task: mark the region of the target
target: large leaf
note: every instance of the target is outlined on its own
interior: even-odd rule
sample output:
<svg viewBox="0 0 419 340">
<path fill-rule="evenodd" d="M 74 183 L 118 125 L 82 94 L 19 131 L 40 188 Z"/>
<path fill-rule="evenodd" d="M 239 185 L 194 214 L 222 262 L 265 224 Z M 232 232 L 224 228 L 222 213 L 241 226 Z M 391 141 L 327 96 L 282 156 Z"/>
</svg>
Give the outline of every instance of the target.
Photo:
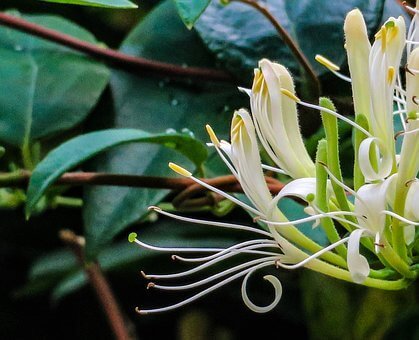
<svg viewBox="0 0 419 340">
<path fill-rule="evenodd" d="M 96 103 L 108 81 L 109 71 L 104 65 L 89 58 L 65 48 L 38 38 L 6 28 L 0 26 L 0 106 L 2 111 L 0 117 L 0 140 L 21 147 L 32 140 L 55 134 L 72 127 L 84 119 Z M 51 16 L 28 16 L 25 19 L 48 28 L 54 29 L 92 43 L 98 43 L 91 34 L 72 23 L 60 18 Z"/>
<path fill-rule="evenodd" d="M 212 0 L 174 0 L 179 14 L 186 26 L 191 29 L 196 21 L 200 16 Z"/>
<path fill-rule="evenodd" d="M 234 85 L 211 84 L 200 81 L 182 81 L 166 78 L 138 77 L 122 72 L 115 72 L 111 80 L 111 86 L 114 100 L 115 120 L 116 127 L 133 127 L 155 132 L 170 128 L 180 131 L 184 128 L 192 130 L 199 139 L 208 141 L 204 127 L 207 122 L 212 125 L 221 138 L 227 138 L 233 109 L 247 102 L 246 97 L 238 92 Z M 187 66 L 213 67 L 213 60 L 195 32 L 187 30 L 177 14 L 172 1 L 161 5 L 136 27 L 123 43 L 121 50 L 126 53 Z M 147 207 L 158 203 L 168 192 L 163 190 L 140 189 L 109 187 L 96 187 L 86 189 L 84 216 L 86 231 L 87 253 L 93 257 L 103 246 L 111 240 L 115 230 L 120 231 L 130 224 L 140 219 L 147 211 Z M 168 161 L 180 161 L 183 166 L 192 166 L 174 154 L 157 146 L 152 148 L 139 145 L 134 145 L 113 150 L 98 162 L 96 170 L 132 174 L 151 174 L 163 176 L 173 176 L 173 172 L 161 165 Z"/>
<path fill-rule="evenodd" d="M 205 147 L 199 142 L 190 136 L 185 134 L 176 134 L 172 133 L 160 134 L 151 134 L 141 130 L 131 129 L 112 129 L 110 130 L 98 131 L 79 136 L 72 139 L 61 145 L 49 153 L 38 165 L 33 172 L 30 181 L 27 194 L 26 213 L 29 214 L 48 187 L 66 171 L 91 158 L 101 152 L 115 146 L 132 142 L 155 143 L 177 150 L 188 157 L 198 166 L 206 159 L 207 153 Z"/>
<path fill-rule="evenodd" d="M 222 5 L 217 1 L 213 1 L 197 22 L 195 26 L 201 36 L 208 47 L 222 64 L 239 78 L 248 81 L 260 58 L 268 58 L 279 62 L 287 66 L 296 76 L 299 72 L 299 67 L 292 53 L 282 41 L 269 21 L 253 8 L 240 2 L 233 2 L 226 6 Z M 363 12 L 370 34 L 373 35 L 383 19 L 383 12 L 395 16 L 406 15 L 401 7 L 394 1 L 377 0 L 369 1 L 357 0 L 343 1 L 288 1 L 266 0 L 264 4 L 281 24 L 291 35 L 300 47 L 319 75 L 328 72 L 324 67 L 314 61 L 314 55 L 319 54 L 325 55 L 340 66 L 346 59 L 344 48 L 343 26 L 344 18 L 349 11 L 356 7 Z"/>
<path fill-rule="evenodd" d="M 132 2 L 127 0 L 41 0 L 41 1 L 58 3 L 71 4 L 90 6 L 98 7 L 113 8 L 137 8 L 138 6 Z"/>
</svg>

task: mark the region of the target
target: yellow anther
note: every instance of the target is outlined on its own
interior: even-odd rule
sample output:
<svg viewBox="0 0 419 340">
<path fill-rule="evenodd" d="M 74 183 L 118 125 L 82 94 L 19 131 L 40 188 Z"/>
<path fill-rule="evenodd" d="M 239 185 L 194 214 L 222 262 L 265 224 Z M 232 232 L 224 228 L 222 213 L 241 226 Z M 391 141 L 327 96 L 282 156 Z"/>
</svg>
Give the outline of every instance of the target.
<svg viewBox="0 0 419 340">
<path fill-rule="evenodd" d="M 174 163 L 171 162 L 168 164 L 171 169 L 177 173 L 183 176 L 187 177 L 191 177 L 192 175 L 192 173 L 183 168 L 178 165 Z"/>
<path fill-rule="evenodd" d="M 280 89 L 280 90 L 282 94 L 297 102 L 298 102 L 302 101 L 293 93 L 287 89 L 283 88 Z"/>
<path fill-rule="evenodd" d="M 396 72 L 394 67 L 390 66 L 388 69 L 387 78 L 388 83 L 391 84 L 393 82 L 395 75 Z"/>
<path fill-rule="evenodd" d="M 254 72 L 254 79 L 252 88 L 252 92 L 256 93 L 260 91 L 263 83 L 263 75 L 260 69 L 255 69 Z"/>
<path fill-rule="evenodd" d="M 217 137 L 211 126 L 207 124 L 206 127 L 207 132 L 213 144 L 218 147 L 220 144 L 220 142 Z"/>
<path fill-rule="evenodd" d="M 332 62 L 328 59 L 321 55 L 317 54 L 315 57 L 315 60 L 327 68 L 333 71 L 339 71 L 340 69 L 340 67 Z"/>
</svg>

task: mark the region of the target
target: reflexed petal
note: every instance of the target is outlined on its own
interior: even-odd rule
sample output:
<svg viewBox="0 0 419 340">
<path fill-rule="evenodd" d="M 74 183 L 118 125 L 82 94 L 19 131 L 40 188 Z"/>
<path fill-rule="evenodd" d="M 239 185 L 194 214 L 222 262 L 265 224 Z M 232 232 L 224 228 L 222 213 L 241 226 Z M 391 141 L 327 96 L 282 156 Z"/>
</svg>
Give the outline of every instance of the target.
<svg viewBox="0 0 419 340">
<path fill-rule="evenodd" d="M 383 145 L 379 139 L 375 138 L 365 138 L 361 143 L 359 149 L 359 166 L 367 182 L 368 181 L 372 181 L 381 180 L 387 177 L 391 172 L 393 164 L 393 155 L 392 150 L 386 149 L 387 145 Z M 370 157 L 370 151 L 372 147 L 378 149 L 380 152 L 376 152 L 378 161 L 378 171 L 375 170 L 372 164 Z"/>
<path fill-rule="evenodd" d="M 363 283 L 368 276 L 370 271 L 370 268 L 368 262 L 364 256 L 359 253 L 360 239 L 365 230 L 359 229 L 352 232 L 349 239 L 348 244 L 348 249 L 347 260 L 348 268 L 351 274 L 353 281 L 360 284 Z"/>
<path fill-rule="evenodd" d="M 357 195 L 355 199 L 355 213 L 366 217 L 366 219 L 360 218 L 358 221 L 361 228 L 367 230 L 371 234 L 382 233 L 384 229 L 386 217 L 382 212 L 386 209 L 387 203 L 387 191 L 391 183 L 395 180 L 396 176 L 393 175 L 386 180 L 382 182 L 374 184 L 365 184 L 357 191 Z"/>
</svg>

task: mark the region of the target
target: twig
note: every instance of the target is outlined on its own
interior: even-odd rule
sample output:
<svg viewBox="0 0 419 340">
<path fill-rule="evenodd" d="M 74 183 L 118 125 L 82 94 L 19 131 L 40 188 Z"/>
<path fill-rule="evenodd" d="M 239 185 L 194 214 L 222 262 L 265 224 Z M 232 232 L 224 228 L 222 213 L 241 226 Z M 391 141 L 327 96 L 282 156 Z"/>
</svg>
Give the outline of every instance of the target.
<svg viewBox="0 0 419 340">
<path fill-rule="evenodd" d="M 266 7 L 262 5 L 256 0 L 229 0 L 232 1 L 239 2 L 243 3 L 252 7 L 258 11 L 265 16 L 268 21 L 273 25 L 277 32 L 280 36 L 285 44 L 287 45 L 298 61 L 302 66 L 311 79 L 313 83 L 315 90 L 317 91 L 316 96 L 320 93 L 321 87 L 320 82 L 314 70 L 304 54 L 298 45 L 280 23 L 270 12 Z"/>
<path fill-rule="evenodd" d="M 196 184 L 193 180 L 186 178 L 175 178 L 151 176 L 116 174 L 89 172 L 67 172 L 53 183 L 57 185 L 104 185 L 123 186 L 145 188 L 167 189 L 178 190 L 184 190 L 190 186 Z M 31 175 L 31 171 L 21 170 L 11 173 L 0 173 L 0 187 L 27 187 Z M 209 179 L 201 179 L 210 184 L 218 188 L 232 192 L 243 192 L 240 186 L 234 176 L 229 175 L 225 176 L 221 176 Z M 278 193 L 282 188 L 283 184 L 273 178 L 267 177 L 268 185 L 272 193 Z M 200 191 L 207 191 L 202 186 Z"/>
<path fill-rule="evenodd" d="M 127 340 L 132 338 L 129 333 L 115 297 L 109 285 L 100 268 L 99 264 L 95 262 L 86 264 L 84 254 L 84 245 L 85 243 L 84 238 L 76 235 L 71 230 L 61 230 L 59 235 L 61 240 L 71 247 L 78 260 L 83 267 L 87 275 L 88 279 L 95 291 L 98 298 L 101 303 L 107 317 L 116 339 L 119 340 Z"/>
<path fill-rule="evenodd" d="M 233 80 L 232 76 L 225 72 L 219 70 L 193 67 L 184 67 L 177 65 L 132 56 L 107 48 L 95 45 L 51 29 L 46 28 L 19 18 L 4 13 L 0 13 L 0 24 L 48 40 L 81 52 L 110 63 L 116 67 L 130 71 L 141 72 L 145 72 L 167 76 L 172 76 L 182 78 L 195 78 L 204 79 L 209 81 L 232 82 Z"/>
</svg>

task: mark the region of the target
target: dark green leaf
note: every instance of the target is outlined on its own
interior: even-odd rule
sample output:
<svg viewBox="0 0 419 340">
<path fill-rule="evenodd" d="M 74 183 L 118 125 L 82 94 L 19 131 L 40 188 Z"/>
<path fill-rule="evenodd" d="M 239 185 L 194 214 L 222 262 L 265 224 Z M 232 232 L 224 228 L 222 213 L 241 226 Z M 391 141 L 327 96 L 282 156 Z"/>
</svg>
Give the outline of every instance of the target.
<svg viewBox="0 0 419 340">
<path fill-rule="evenodd" d="M 114 8 L 129 8 L 127 9 L 137 8 L 138 6 L 132 2 L 127 0 L 41 0 L 41 1 L 58 3 L 69 4 L 73 4 L 80 5 L 97 7 Z"/>
<path fill-rule="evenodd" d="M 68 49 L 35 37 L 0 26 L 0 76 L 2 80 L 0 87 L 0 106 L 3 110 L 0 119 L 0 139 L 8 143 L 21 147 L 25 144 L 42 137 L 49 136 L 70 128 L 81 122 L 87 115 L 96 103 L 108 81 L 109 75 L 108 69 L 100 63 Z M 91 43 L 98 43 L 91 34 L 77 26 L 61 18 L 50 16 L 28 16 L 23 18 L 40 25 L 59 31 Z"/>
<path fill-rule="evenodd" d="M 115 72 L 111 80 L 111 86 L 115 103 L 115 127 L 134 127 L 153 132 L 168 128 L 179 130 L 186 128 L 194 132 L 198 139 L 209 141 L 205 131 L 205 123 L 211 124 L 221 139 L 227 139 L 233 109 L 238 108 L 247 102 L 247 98 L 238 92 L 234 85 L 206 83 L 204 79 L 200 81 L 185 80 L 181 81 L 168 78 L 137 77 L 123 72 Z M 136 27 L 124 42 L 121 48 L 123 52 L 138 56 L 187 66 L 214 67 L 213 59 L 195 32 L 186 30 L 177 13 L 171 0 L 161 5 Z M 140 219 L 147 211 L 148 205 L 155 205 L 167 195 L 167 191 L 161 190 L 108 187 L 95 187 L 86 189 L 84 212 L 86 244 L 88 256 L 93 256 L 115 235 L 114 231 L 121 231 L 128 225 Z M 191 165 L 172 152 L 156 146 L 151 148 L 140 145 L 133 145 L 113 150 L 97 162 L 97 171 L 166 176 L 174 175 L 168 168 L 161 165 L 168 161 L 178 162 L 189 169 Z"/>
<path fill-rule="evenodd" d="M 207 7 L 212 0 L 174 0 L 179 14 L 186 26 L 191 29 L 200 16 Z"/>
<path fill-rule="evenodd" d="M 292 53 L 281 40 L 270 22 L 252 7 L 239 2 L 232 2 L 227 6 L 222 5 L 217 1 L 213 1 L 201 16 L 195 27 L 208 47 L 225 67 L 239 78 L 248 82 L 254 69 L 261 58 L 268 58 L 279 62 L 289 67 L 294 75 L 298 75 L 300 68 Z M 346 59 L 344 48 L 343 26 L 344 18 L 349 11 L 357 7 L 363 12 L 371 36 L 375 33 L 379 25 L 383 20 L 383 8 L 394 16 L 403 15 L 407 17 L 402 8 L 394 1 L 375 0 L 371 1 L 356 0 L 344 1 L 287 1 L 267 0 L 263 2 L 270 11 L 300 47 L 319 75 L 325 74 L 328 70 L 314 61 L 314 55 L 322 54 L 337 64 L 342 66 Z"/>
<path fill-rule="evenodd" d="M 33 172 L 30 181 L 27 196 L 26 213 L 29 214 L 48 187 L 66 171 L 91 158 L 101 152 L 118 145 L 134 142 L 153 143 L 160 144 L 178 151 L 190 158 L 198 167 L 206 158 L 206 149 L 202 144 L 189 135 L 169 133 L 170 134 L 151 134 L 141 130 L 131 129 L 113 129 L 89 133 L 74 138 L 61 145 L 48 154 L 38 165 Z"/>
</svg>

